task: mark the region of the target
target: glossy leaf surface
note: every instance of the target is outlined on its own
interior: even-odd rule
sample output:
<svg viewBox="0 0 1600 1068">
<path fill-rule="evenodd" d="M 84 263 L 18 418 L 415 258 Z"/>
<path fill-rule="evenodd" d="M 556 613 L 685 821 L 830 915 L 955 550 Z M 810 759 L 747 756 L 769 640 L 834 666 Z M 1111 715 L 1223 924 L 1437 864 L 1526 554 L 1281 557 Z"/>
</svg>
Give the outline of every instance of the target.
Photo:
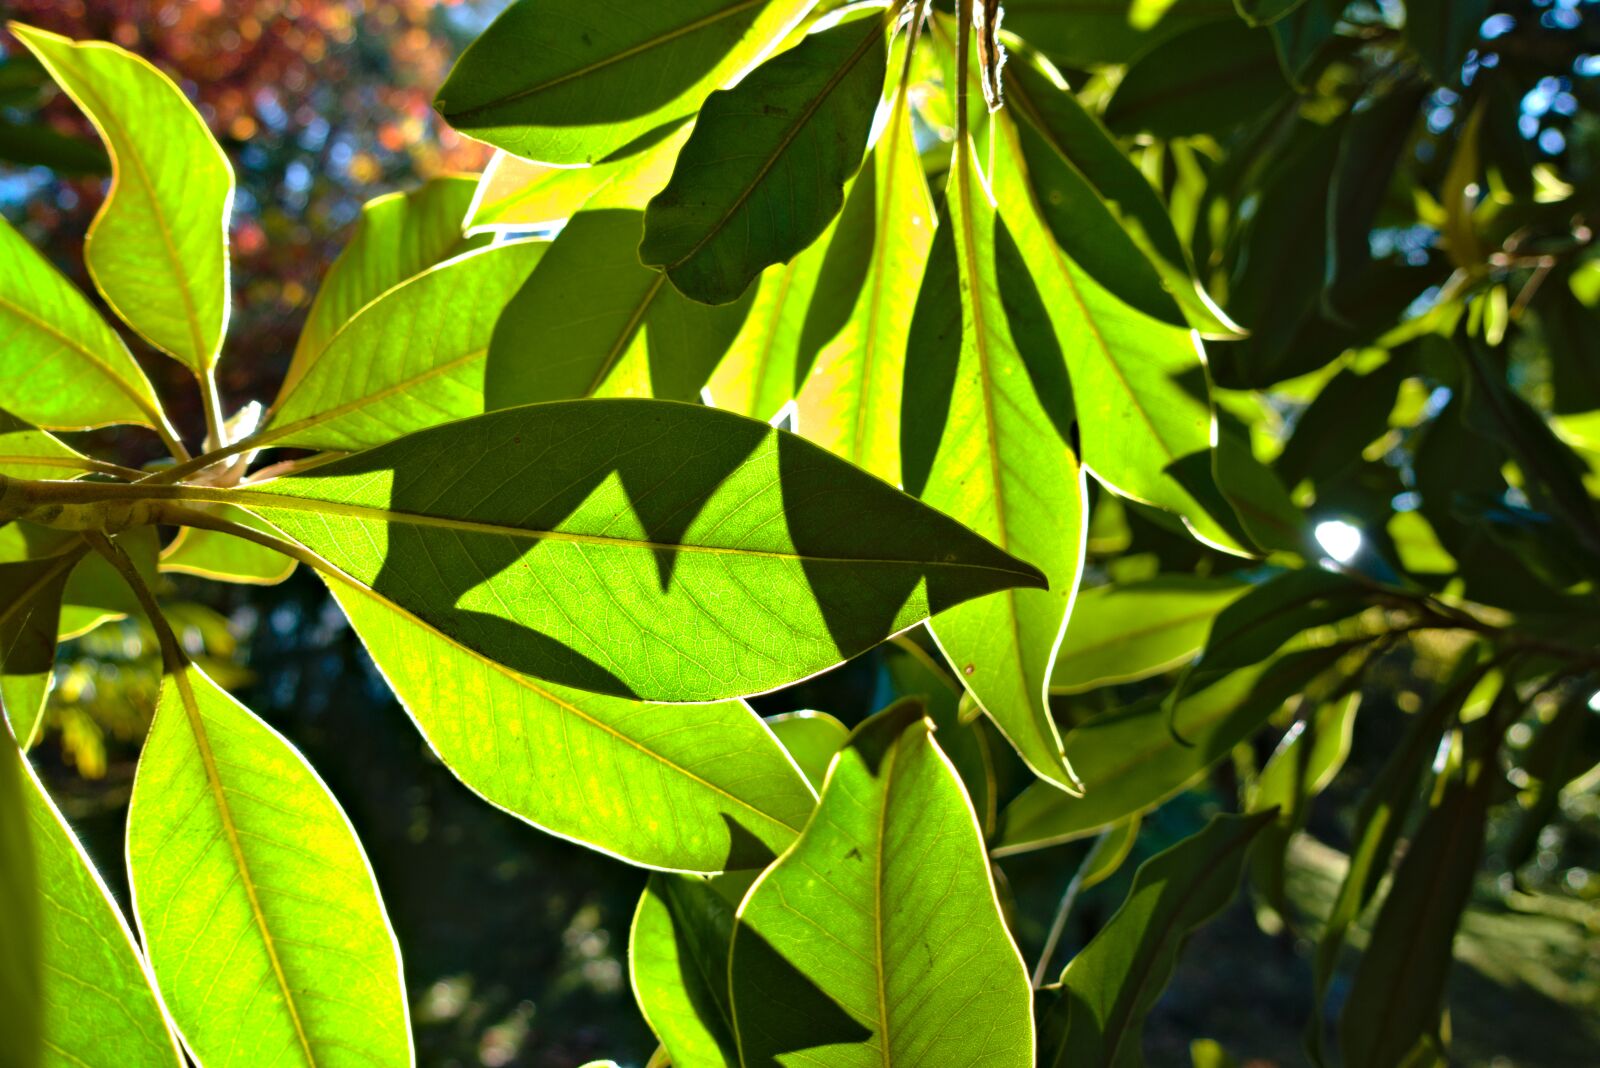
<svg viewBox="0 0 1600 1068">
<path fill-rule="evenodd" d="M 997 589 L 1041 583 L 1040 573 L 947 518 L 790 434 L 717 410 L 655 401 L 603 400 L 523 407 L 437 427 L 318 469 L 230 494 L 345 572 L 470 648 L 519 671 L 586 689 L 647 700 L 706 701 L 762 692 L 835 664 L 942 608 Z M 498 492 L 511 481 L 520 487 L 515 496 Z"/>
<path fill-rule="evenodd" d="M 1113 584 L 1079 592 L 1051 677 L 1052 691 L 1072 693 L 1121 682 L 1134 681 L 1182 665 L 1201 650 L 1216 614 L 1248 589 L 1232 579 L 1207 579 L 1175 574 L 1121 585 Z"/>
<path fill-rule="evenodd" d="M 151 343 L 198 371 L 214 365 L 227 324 L 230 304 L 227 230 L 234 189 L 233 169 L 195 108 L 172 81 L 144 59 L 103 41 L 78 43 L 51 33 L 14 24 L 12 29 L 92 121 L 113 158 L 113 185 L 91 227 L 83 256 L 98 288 L 118 315 Z"/>
<path fill-rule="evenodd" d="M 1082 473 L 1064 435 L 1073 397 L 1038 294 L 1029 280 L 1014 241 L 994 210 L 968 147 L 959 147 L 947 190 L 948 217 L 935 240 L 911 327 L 902 428 L 906 485 L 924 500 L 1042 568 L 1050 580 L 1047 590 L 1015 590 L 950 611 L 932 622 L 933 634 L 965 686 L 1035 772 L 1066 789 L 1076 787 L 1047 704 L 1048 676 L 1081 570 L 1086 511 Z"/>
<path fill-rule="evenodd" d="M 743 702 L 682 706 L 651 705 L 564 688 L 512 672 L 457 645 L 412 616 L 358 586 L 331 580 L 329 586 L 376 664 L 439 757 L 467 785 L 490 802 L 546 830 L 643 866 L 682 871 L 714 871 L 763 865 L 792 841 L 814 805 L 814 793 L 769 730 Z"/>
<path fill-rule="evenodd" d="M 882 92 L 887 56 L 885 21 L 877 10 L 813 34 L 752 71 L 731 89 L 714 93 L 704 103 L 667 186 L 648 204 L 639 258 L 648 265 L 660 267 L 683 294 L 702 303 L 721 304 L 736 300 L 765 267 L 791 259 L 820 235 L 844 202 L 844 184 L 858 169 Z"/>
<path fill-rule="evenodd" d="M 343 812 L 314 772 L 285 740 L 192 666 L 168 679 L 139 764 L 129 811 L 128 861 L 140 931 L 161 990 L 190 1049 L 207 1068 L 275 1063 L 309 1066 L 410 1065 L 413 1057 L 398 950 L 365 856 Z"/>
<path fill-rule="evenodd" d="M 549 247 L 543 242 L 520 240 L 474 251 L 416 274 L 361 308 L 333 337 L 298 382 L 281 395 L 267 425 L 252 439 L 258 443 L 351 451 L 387 442 L 423 427 L 482 413 L 489 344 L 501 312 Z"/>
<path fill-rule="evenodd" d="M 42 1063 L 57 1068 L 180 1068 L 184 1063 L 146 964 L 121 911 L 92 862 L 39 781 L 30 771 L 25 778 L 23 811 L 29 823 L 40 885 L 49 889 L 41 898 L 40 922 L 44 970 L 42 1023 L 45 1052 Z"/>
<path fill-rule="evenodd" d="M 1034 1062 L 1031 994 L 1020 958 L 1000 915 L 980 833 L 954 771 L 935 744 L 919 702 L 901 702 L 858 727 L 831 770 L 815 815 L 796 844 L 755 883 L 739 909 L 730 967 L 735 1033 L 743 1065 L 756 1067 L 812 1058 L 836 1066 L 924 1065 L 936 1058 L 954 1063 L 1028 1066 Z"/>
<path fill-rule="evenodd" d="M 290 367 L 280 388 L 280 402 L 323 353 L 336 334 L 368 304 L 393 287 L 443 261 L 485 244 L 487 240 L 463 238 L 462 225 L 477 188 L 470 178 L 447 176 L 433 179 L 413 191 L 383 195 L 365 203 L 351 237 L 324 277 L 299 335 Z"/>
<path fill-rule="evenodd" d="M 150 384 L 123 342 L 87 300 L 5 220 L 0 220 L 0 380 L 0 404 L 11 414 L 35 426 L 76 429 L 119 423 L 161 426 L 164 420 Z"/>
<path fill-rule="evenodd" d="M 1124 905 L 1066 968 L 1047 1015 L 1042 1063 L 1058 1068 L 1105 1068 L 1141 1063 L 1142 1023 L 1170 977 L 1188 934 L 1220 911 L 1232 897 L 1253 838 L 1273 817 L 1268 813 L 1251 816 L 1216 816 L 1202 831 L 1152 858 L 1139 868 Z"/>
<path fill-rule="evenodd" d="M 721 356 L 737 334 L 750 306 L 750 298 L 718 308 L 690 301 L 675 290 L 664 274 L 641 265 L 637 249 L 643 215 L 634 211 L 598 210 L 580 213 L 567 224 L 542 261 L 511 300 L 493 333 L 485 385 L 490 408 L 596 396 L 645 396 L 684 401 L 696 400 Z"/>
<path fill-rule="evenodd" d="M 438 93 L 435 106 L 454 128 L 527 159 L 554 164 L 597 163 L 662 125 L 694 114 L 708 95 L 772 47 L 812 6 L 812 0 L 685 0 L 669 4 L 632 0 L 620 7 L 596 5 L 588 0 L 517 0 L 464 52 Z"/>
</svg>

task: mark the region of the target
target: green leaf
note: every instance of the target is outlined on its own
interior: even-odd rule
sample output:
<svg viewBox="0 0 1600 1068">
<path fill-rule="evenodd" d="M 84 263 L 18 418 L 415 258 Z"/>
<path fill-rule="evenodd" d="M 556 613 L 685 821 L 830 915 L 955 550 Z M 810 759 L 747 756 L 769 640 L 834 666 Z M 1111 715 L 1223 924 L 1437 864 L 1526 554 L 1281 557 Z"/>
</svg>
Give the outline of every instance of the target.
<svg viewBox="0 0 1600 1068">
<path fill-rule="evenodd" d="M 729 971 L 741 1063 L 754 1067 L 807 1059 L 842 1067 L 948 1063 L 1031 1066 L 1033 1043 L 1031 992 L 1018 952 L 1004 924 L 974 813 L 952 768 L 934 743 L 919 702 L 907 700 L 873 717 L 856 730 L 829 773 L 816 813 L 795 845 L 757 880 L 739 908 Z"/>
<path fill-rule="evenodd" d="M 1126 63 L 1153 46 L 1185 30 L 1212 21 L 1237 18 L 1233 0 L 1179 0 L 1151 3 L 1146 0 L 1009 0 L 1005 4 L 1004 30 L 1015 32 L 1029 44 L 1044 51 L 1063 68 L 1082 69 Z"/>
<path fill-rule="evenodd" d="M 667 133 L 660 141 L 635 155 L 586 167 L 556 167 L 530 162 L 508 153 L 498 152 L 483 173 L 464 225 L 469 233 L 522 232 L 558 225 L 583 209 L 618 208 L 641 211 L 670 178 L 673 164 L 689 135 L 692 126 L 686 122 Z"/>
<path fill-rule="evenodd" d="M 1124 905 L 1064 970 L 1056 996 L 1046 1009 L 1042 1061 L 1054 1068 L 1101 1068 L 1142 1063 L 1141 1040 L 1144 1020 L 1169 979 L 1188 935 L 1222 910 L 1234 894 L 1252 839 L 1274 816 L 1268 813 L 1247 816 L 1218 815 L 1201 831 L 1141 864 Z"/>
<path fill-rule="evenodd" d="M 227 229 L 234 188 L 233 169 L 196 109 L 170 79 L 142 58 L 106 42 L 78 42 L 14 22 L 9 26 L 94 124 L 112 157 L 114 180 L 90 229 L 84 252 L 87 268 L 110 307 L 146 340 L 197 371 L 204 372 L 215 364 L 227 325 L 230 304 Z"/>
<path fill-rule="evenodd" d="M 1176 574 L 1120 585 L 1116 584 L 1080 591 L 1050 678 L 1053 693 L 1076 693 L 1111 684 L 1134 681 L 1181 666 L 1202 649 L 1216 614 L 1243 594 L 1248 587 L 1231 578 L 1210 579 Z"/>
<path fill-rule="evenodd" d="M 248 439 L 254 445 L 288 445 L 318 449 L 356 450 L 387 442 L 420 428 L 484 412 L 486 367 L 490 344 L 500 313 L 540 261 L 548 245 L 538 241 L 520 241 L 475 250 L 417 273 L 367 304 L 339 329 L 300 379 L 282 392 L 264 428 Z"/>
<path fill-rule="evenodd" d="M 0 728 L 0 914 L 7 918 L 0 926 L 0 1023 L 7 1038 L 7 1055 L 18 1068 L 36 1068 L 41 1062 L 43 1030 L 43 957 L 41 923 L 43 904 L 36 854 L 23 804 L 29 784 L 17 746 L 8 732 Z"/>
<path fill-rule="evenodd" d="M 1235 5 L 1241 17 L 1252 26 L 1268 25 L 1275 22 L 1292 12 L 1307 0 L 1235 0 Z"/>
<path fill-rule="evenodd" d="M 435 108 L 459 131 L 530 160 L 565 165 L 601 162 L 662 125 L 684 119 L 699 109 L 706 97 L 753 63 L 785 36 L 811 8 L 814 0 L 682 0 L 669 4 L 630 0 L 620 6 L 597 5 L 587 0 L 517 0 L 463 53 L 438 93 Z"/>
<path fill-rule="evenodd" d="M 99 470 L 104 466 L 71 448 L 52 435 L 31 426 L 0 409 L 0 475 L 22 478 L 70 480 L 87 471 Z"/>
<path fill-rule="evenodd" d="M 399 953 L 368 862 L 343 812 L 309 765 L 284 739 L 194 667 L 187 667 L 164 682 L 160 703 L 138 766 L 128 816 L 127 852 L 135 909 L 152 969 L 188 1047 L 206 1068 L 265 1063 L 304 1065 L 410 1065 L 413 1057 Z"/>
<path fill-rule="evenodd" d="M 1081 869 L 1080 890 L 1086 890 L 1110 878 L 1122 865 L 1132 851 L 1142 824 L 1142 816 L 1134 815 L 1111 826 L 1096 839 L 1084 861 Z"/>
<path fill-rule="evenodd" d="M 977 714 L 963 707 L 963 689 L 936 654 L 930 653 L 908 638 L 902 637 L 884 650 L 884 667 L 896 698 L 917 698 L 922 700 L 938 734 L 940 747 L 955 768 L 978 816 L 980 825 L 986 836 L 992 832 L 997 814 L 994 757 L 989 736 L 982 720 L 971 717 Z"/>
<path fill-rule="evenodd" d="M 796 394 L 799 382 L 806 374 L 819 346 L 807 327 L 830 302 L 818 282 L 831 242 L 827 234 L 788 263 L 767 268 L 758 283 L 746 317 L 705 387 L 709 402 L 723 409 L 759 419 L 774 421 Z"/>
<path fill-rule="evenodd" d="M 1224 133 L 1261 114 L 1288 95 L 1290 89 L 1284 79 L 1270 33 L 1251 29 L 1240 20 L 1225 20 L 1199 26 L 1163 41 L 1131 63 L 1106 106 L 1104 122 L 1117 135 L 1145 133 L 1161 138 Z"/>
<path fill-rule="evenodd" d="M 280 403 L 321 356 L 335 336 L 370 302 L 434 265 L 488 243 L 486 239 L 463 238 L 463 220 L 474 197 L 476 184 L 467 177 L 445 176 L 432 179 L 415 190 L 376 197 L 365 204 L 351 236 L 322 281 L 299 336 L 291 363 L 280 389 Z"/>
<path fill-rule="evenodd" d="M 892 483 L 901 481 L 900 440 L 901 396 L 916 293 L 933 242 L 934 210 L 914 138 L 909 98 L 897 92 L 875 151 L 853 186 L 822 268 L 828 286 L 842 286 L 850 291 L 848 316 L 821 348 L 796 399 L 796 430 L 842 457 Z"/>
<path fill-rule="evenodd" d="M 936 236 L 912 323 L 906 370 L 907 398 L 901 417 L 906 488 L 1010 552 L 1019 552 L 1044 570 L 1050 585 L 1041 591 L 1015 590 L 946 612 L 930 625 L 937 642 L 965 686 L 1035 773 L 1068 790 L 1077 788 L 1047 703 L 1049 673 L 1081 571 L 1087 511 L 1083 475 L 1063 432 L 1071 420 L 1072 392 L 1039 295 L 1023 267 L 1016 244 L 982 187 L 970 146 L 958 145 L 946 193 L 947 217 Z"/>
<path fill-rule="evenodd" d="M 0 563 L 0 704 L 20 745 L 26 750 L 36 738 L 52 677 L 63 594 L 71 571 L 87 550 L 83 544 L 40 559 Z"/>
<path fill-rule="evenodd" d="M 1218 495 L 1211 472 L 1213 415 L 1202 356 L 1190 331 L 1141 314 L 1108 292 L 1051 240 L 1025 173 L 1014 125 L 1001 119 L 995 127 L 996 184 L 1002 209 L 1041 296 L 1071 377 L 1081 460 L 1098 481 L 1118 494 L 1177 513 L 1200 539 L 1227 551 L 1245 555 L 1252 551 L 1230 528 L 1235 516 Z"/>
<path fill-rule="evenodd" d="M 763 865 L 794 839 L 814 804 L 814 794 L 772 734 L 743 702 L 679 706 L 643 704 L 564 688 L 512 672 L 466 650 L 406 612 L 355 584 L 332 580 L 327 583 L 382 674 L 445 765 L 482 798 L 547 831 L 643 866 L 683 871 L 712 871 Z"/>
<path fill-rule="evenodd" d="M 832 758 L 846 742 L 850 731 L 840 721 L 826 713 L 804 710 L 770 717 L 766 722 L 814 789 L 820 789 Z"/>
<path fill-rule="evenodd" d="M 769 690 L 817 672 L 946 607 L 1002 588 L 1042 585 L 1042 575 L 951 520 L 791 434 L 715 409 L 646 400 L 596 400 L 523 407 L 436 427 L 305 473 L 238 490 L 173 489 L 173 496 L 245 505 L 352 577 L 468 647 L 519 671 L 597 692 L 657 701 L 710 701 Z"/>
<path fill-rule="evenodd" d="M 102 147 L 85 138 L 61 133 L 41 117 L 30 122 L 18 122 L 0 117 L 0 160 L 23 167 L 44 166 L 63 176 L 104 175 L 110 173 L 110 159 Z"/>
<path fill-rule="evenodd" d="M 1007 102 L 1027 121 L 1017 126 L 1021 152 L 1040 215 L 1067 259 L 1088 273 L 1116 297 L 1153 318 L 1177 326 L 1191 325 L 1204 336 L 1231 338 L 1241 333 L 1197 283 L 1189 258 L 1155 189 L 1075 96 L 1046 73 L 1020 61 L 1006 66 Z"/>
<path fill-rule="evenodd" d="M 1066 733 L 1064 750 L 1083 783 L 1084 795 L 1077 799 L 1040 782 L 1031 785 L 1002 811 L 993 854 L 999 856 L 1029 851 L 1090 836 L 1131 816 L 1148 811 L 1184 789 L 1262 727 L 1281 706 L 1350 649 L 1349 644 L 1290 652 L 1268 667 L 1241 670 L 1184 697 L 1172 711 L 1162 694 L 1093 717 Z"/>
<path fill-rule="evenodd" d="M 139 603 L 122 576 L 101 555 L 90 553 L 82 557 L 69 575 L 64 593 L 58 636 L 62 640 L 81 636 L 103 624 L 141 612 Z M 155 527 L 137 527 L 114 539 L 128 555 L 147 583 L 157 586 L 159 540 Z M 49 536 L 59 536 L 62 532 L 48 531 Z"/>
<path fill-rule="evenodd" d="M 260 545 L 216 531 L 194 527 L 181 527 L 176 537 L 160 552 L 160 571 L 194 575 L 218 581 L 250 585 L 274 585 L 287 579 L 296 566 L 294 561 Z M 276 533 L 246 510 L 227 506 L 210 506 L 216 517 L 271 534 Z"/>
<path fill-rule="evenodd" d="M 38 779 L 30 771 L 25 778 L 23 810 L 29 823 L 40 885 L 49 889 L 42 897 L 40 921 L 44 969 L 42 1030 L 47 1052 L 45 1065 L 114 1065 L 118 1068 L 180 1068 L 184 1063 L 146 963 L 119 908 L 87 854 Z"/>
<path fill-rule="evenodd" d="M 1471 891 L 1482 852 L 1487 812 L 1495 786 L 1503 781 L 1494 761 L 1472 761 L 1464 778 L 1453 778 L 1438 806 L 1429 811 L 1410 843 L 1379 912 L 1341 1014 L 1341 1048 L 1346 1063 L 1385 1068 L 1404 1065 L 1419 1043 L 1439 1038 L 1442 1008 L 1456 929 Z"/>
<path fill-rule="evenodd" d="M 673 400 L 694 401 L 742 325 L 754 295 L 729 306 L 709 307 L 686 299 L 668 283 L 666 275 L 639 264 L 637 251 L 642 215 L 632 211 L 598 210 L 575 215 L 507 306 L 492 336 L 485 382 L 486 402 L 492 408 L 595 396 L 649 396 Z"/>
<path fill-rule="evenodd" d="M 660 267 L 683 294 L 705 304 L 722 304 L 736 300 L 767 265 L 787 261 L 818 238 L 844 202 L 843 185 L 857 171 L 882 94 L 887 57 L 883 11 L 873 7 L 857 18 L 811 34 L 742 78 L 735 88 L 712 93 L 704 103 L 667 186 L 649 202 L 639 254 L 644 264 Z"/>
<path fill-rule="evenodd" d="M 1408 0 L 1406 7 L 1406 38 L 1432 79 L 1440 85 L 1455 86 L 1460 82 L 1463 63 L 1467 53 L 1477 40 L 1479 28 L 1490 12 L 1489 0 Z"/>
<path fill-rule="evenodd" d="M 730 950 L 738 904 L 756 876 L 752 871 L 705 878 L 659 874 L 652 875 L 641 897 L 631 928 L 629 947 L 630 977 L 639 1007 L 675 1065 L 715 1068 L 742 1068 L 734 1036 L 728 979 Z"/>
<path fill-rule="evenodd" d="M 158 427 L 167 427 L 151 385 L 119 337 L 85 298 L 7 222 L 0 218 L 0 381 L 0 406 L 31 425 L 65 429 L 81 429 L 123 422 Z"/>
<path fill-rule="evenodd" d="M 1305 91 L 1312 88 L 1319 68 L 1318 62 L 1326 45 L 1337 39 L 1336 29 L 1345 7 L 1345 0 L 1303 0 L 1300 4 L 1269 27 L 1285 76 L 1297 90 Z"/>
</svg>

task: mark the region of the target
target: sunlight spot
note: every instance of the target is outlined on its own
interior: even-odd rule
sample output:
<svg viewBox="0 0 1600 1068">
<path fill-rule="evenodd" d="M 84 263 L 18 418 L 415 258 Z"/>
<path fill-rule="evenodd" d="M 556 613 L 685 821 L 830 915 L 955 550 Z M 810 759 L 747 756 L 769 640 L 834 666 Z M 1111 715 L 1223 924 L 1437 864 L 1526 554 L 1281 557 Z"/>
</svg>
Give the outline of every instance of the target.
<svg viewBox="0 0 1600 1068">
<path fill-rule="evenodd" d="M 1349 523 L 1339 520 L 1331 520 L 1319 523 L 1315 528 L 1314 533 L 1317 542 L 1330 557 L 1341 564 L 1347 563 L 1355 557 L 1362 547 L 1362 535 L 1359 529 Z"/>
</svg>

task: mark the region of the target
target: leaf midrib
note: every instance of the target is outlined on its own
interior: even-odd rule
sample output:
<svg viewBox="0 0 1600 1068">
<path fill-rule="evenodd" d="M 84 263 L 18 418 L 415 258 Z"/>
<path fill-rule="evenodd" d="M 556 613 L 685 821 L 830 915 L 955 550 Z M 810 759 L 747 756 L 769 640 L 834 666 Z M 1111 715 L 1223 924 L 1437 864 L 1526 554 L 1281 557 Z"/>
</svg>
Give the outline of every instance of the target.
<svg viewBox="0 0 1600 1068">
<path fill-rule="evenodd" d="M 4 296 L 0 296 L 0 308 L 15 314 L 31 325 L 54 338 L 68 349 L 74 351 L 101 371 L 113 386 L 128 397 L 140 412 L 152 421 L 152 425 L 161 425 L 163 419 L 153 403 L 143 397 L 107 363 L 82 343 L 70 337 L 54 326 Z"/>
<path fill-rule="evenodd" d="M 722 10 L 667 31 L 653 38 L 564 74 L 558 75 L 543 82 L 460 110 L 443 112 L 446 118 L 455 122 L 542 92 L 624 61 L 739 14 L 748 9 L 766 4 L 769 0 L 739 0 Z"/>
</svg>

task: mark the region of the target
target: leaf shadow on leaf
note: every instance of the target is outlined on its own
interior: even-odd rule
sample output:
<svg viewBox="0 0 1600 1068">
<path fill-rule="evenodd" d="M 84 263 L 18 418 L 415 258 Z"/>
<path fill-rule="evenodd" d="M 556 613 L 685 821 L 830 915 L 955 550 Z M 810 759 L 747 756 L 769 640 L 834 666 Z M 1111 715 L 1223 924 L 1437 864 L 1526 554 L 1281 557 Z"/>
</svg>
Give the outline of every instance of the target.
<svg viewBox="0 0 1600 1068">
<path fill-rule="evenodd" d="M 759 1015 L 747 1011 L 739 1014 L 739 1037 L 744 1068 L 779 1068 L 783 1055 L 830 1047 L 866 1044 L 875 1033 L 848 1014 L 844 1008 L 786 959 L 775 947 L 747 926 L 740 926 L 735 936 L 741 976 L 761 975 L 760 990 L 783 991 L 784 1001 L 781 1007 L 768 1004 Z M 759 1046 L 764 1055 L 752 1055 L 752 1036 L 759 1035 Z"/>
<path fill-rule="evenodd" d="M 728 852 L 722 868 L 726 871 L 733 871 L 764 868 L 777 858 L 771 847 L 729 813 L 723 811 L 720 815 L 726 827 L 728 842 Z"/>
</svg>

